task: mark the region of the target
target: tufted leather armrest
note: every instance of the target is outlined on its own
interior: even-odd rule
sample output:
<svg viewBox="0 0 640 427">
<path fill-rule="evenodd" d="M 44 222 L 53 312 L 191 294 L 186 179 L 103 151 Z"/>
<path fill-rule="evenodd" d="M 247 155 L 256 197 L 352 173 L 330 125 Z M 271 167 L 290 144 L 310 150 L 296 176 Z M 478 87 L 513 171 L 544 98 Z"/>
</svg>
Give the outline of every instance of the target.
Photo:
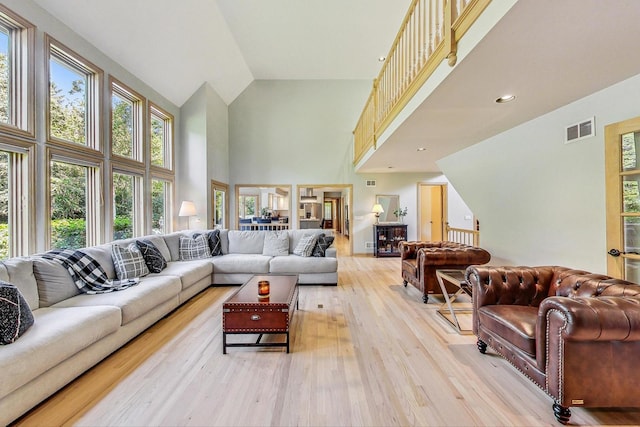
<svg viewBox="0 0 640 427">
<path fill-rule="evenodd" d="M 548 330 L 548 333 L 560 333 L 564 339 L 575 341 L 640 341 L 640 297 L 588 297 L 580 298 L 558 297 L 549 297 L 543 301 L 539 307 L 536 330 L 540 332 Z M 543 345 L 545 340 L 538 340 Z"/>
<path fill-rule="evenodd" d="M 536 327 L 536 359 L 539 369 L 549 370 L 558 368 L 564 355 L 555 351 L 546 351 L 550 349 L 563 349 L 562 341 L 596 342 L 614 341 L 625 342 L 640 341 L 640 297 L 618 297 L 549 297 L 542 302 L 539 308 Z"/>
</svg>

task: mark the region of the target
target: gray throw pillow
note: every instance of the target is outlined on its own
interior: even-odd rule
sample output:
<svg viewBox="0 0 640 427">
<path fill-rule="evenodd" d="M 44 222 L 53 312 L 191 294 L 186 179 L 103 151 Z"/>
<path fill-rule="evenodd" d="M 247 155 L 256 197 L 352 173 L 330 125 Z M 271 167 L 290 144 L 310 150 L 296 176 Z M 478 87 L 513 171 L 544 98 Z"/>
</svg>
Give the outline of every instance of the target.
<svg viewBox="0 0 640 427">
<path fill-rule="evenodd" d="M 145 239 L 143 240 L 137 240 L 136 243 L 142 254 L 146 264 L 150 272 L 155 273 L 160 273 L 163 269 L 167 267 L 167 262 L 162 254 L 159 250 L 151 241 Z"/>
<path fill-rule="evenodd" d="M 116 273 L 118 280 L 122 280 L 142 277 L 150 273 L 142 253 L 135 242 L 133 242 L 126 246 L 120 246 L 116 244 L 112 244 L 112 257 Z"/>
<path fill-rule="evenodd" d="M 324 257 L 326 253 L 326 250 L 330 247 L 334 240 L 334 236 L 327 236 L 323 233 L 318 236 L 317 242 L 312 255 L 315 257 Z"/>
<path fill-rule="evenodd" d="M 313 234 L 307 234 L 301 238 L 293 252 L 296 255 L 307 257 L 311 256 L 317 241 L 317 235 Z"/>
<path fill-rule="evenodd" d="M 203 234 L 190 236 L 181 236 L 179 246 L 179 257 L 181 261 L 201 259 L 212 257 L 207 237 Z"/>
<path fill-rule="evenodd" d="M 0 281 L 0 344 L 4 345 L 12 343 L 26 332 L 34 323 L 34 318 L 28 304 L 16 286 L 4 281 Z"/>
<path fill-rule="evenodd" d="M 289 256 L 289 234 L 285 231 L 267 231 L 265 234 L 263 250 L 263 255 L 272 256 Z"/>
</svg>

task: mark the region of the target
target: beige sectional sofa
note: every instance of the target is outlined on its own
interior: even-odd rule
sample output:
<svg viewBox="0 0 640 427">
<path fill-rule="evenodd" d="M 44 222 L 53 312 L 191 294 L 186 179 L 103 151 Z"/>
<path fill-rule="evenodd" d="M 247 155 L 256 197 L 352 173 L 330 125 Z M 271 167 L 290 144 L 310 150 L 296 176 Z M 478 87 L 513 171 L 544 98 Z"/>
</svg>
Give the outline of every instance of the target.
<svg viewBox="0 0 640 427">
<path fill-rule="evenodd" d="M 269 231 L 248 231 L 220 230 L 222 256 L 180 262 L 179 251 L 180 237 L 195 233 L 191 231 L 137 238 L 150 240 L 160 251 L 169 264 L 163 271 L 142 277 L 139 284 L 117 292 L 98 294 L 81 294 L 66 269 L 59 262 L 36 256 L 25 258 L 13 258 L 0 263 L 0 278 L 17 286 L 31 308 L 35 321 L 34 325 L 12 344 L 0 346 L 0 426 L 9 423 L 58 390 L 196 294 L 211 285 L 242 284 L 254 274 L 277 273 L 299 274 L 299 284 L 337 284 L 337 261 L 335 248 L 329 246 L 324 257 L 304 257 L 293 255 L 293 250 L 305 233 L 321 234 L 325 230 L 287 230 L 289 243 L 289 256 L 263 256 L 264 238 Z M 112 243 L 125 245 L 137 239 L 129 239 L 82 249 L 98 261 L 110 278 L 115 278 L 116 274 L 111 255 Z"/>
</svg>

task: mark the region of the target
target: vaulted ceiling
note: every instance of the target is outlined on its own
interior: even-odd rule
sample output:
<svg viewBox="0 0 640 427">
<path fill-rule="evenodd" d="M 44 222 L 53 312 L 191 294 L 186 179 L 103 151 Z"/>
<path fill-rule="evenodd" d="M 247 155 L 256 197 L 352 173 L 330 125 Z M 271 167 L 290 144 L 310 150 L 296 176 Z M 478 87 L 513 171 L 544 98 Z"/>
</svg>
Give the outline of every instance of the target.
<svg viewBox="0 0 640 427">
<path fill-rule="evenodd" d="M 230 103 L 255 79 L 375 79 L 381 66 L 378 57 L 386 55 L 410 4 L 409 0 L 42 0 L 34 1 L 179 107 L 205 82 L 209 82 L 226 103 Z M 636 54 L 640 31 L 640 0 L 518 0 L 494 0 L 494 5 L 509 9 L 466 58 L 458 63 L 446 79 L 437 87 L 360 168 L 358 172 L 429 172 L 439 170 L 435 162 L 440 158 L 639 73 L 640 55 Z M 516 102 L 496 106 L 494 99 L 507 92 L 517 95 Z M 416 154 L 417 147 L 425 147 L 426 151 Z"/>
</svg>

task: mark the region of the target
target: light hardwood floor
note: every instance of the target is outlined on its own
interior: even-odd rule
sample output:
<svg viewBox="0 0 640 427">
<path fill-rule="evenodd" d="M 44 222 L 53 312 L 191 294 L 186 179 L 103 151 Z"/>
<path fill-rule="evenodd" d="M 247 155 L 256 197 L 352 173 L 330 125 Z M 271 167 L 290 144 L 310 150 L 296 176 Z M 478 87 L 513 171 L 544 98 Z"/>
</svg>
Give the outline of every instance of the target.
<svg viewBox="0 0 640 427">
<path fill-rule="evenodd" d="M 476 349 L 475 337 L 459 335 L 435 313 L 440 303 L 423 304 L 418 290 L 401 286 L 399 258 L 377 259 L 371 256 L 339 256 L 339 283 L 338 287 L 304 286 L 300 287 L 300 309 L 294 316 L 291 354 L 287 354 L 281 349 L 230 349 L 227 355 L 222 355 L 221 304 L 237 287 L 214 287 L 207 289 L 18 421 L 16 425 L 106 425 L 141 426 L 151 425 L 294 426 L 456 426 L 479 425 L 523 426 L 558 425 L 552 414 L 550 398 L 493 352 L 482 356 Z M 573 409 L 572 425 L 640 425 L 640 409 L 595 410 Z M 343 237 L 336 242 L 339 252 L 346 245 Z"/>
</svg>

